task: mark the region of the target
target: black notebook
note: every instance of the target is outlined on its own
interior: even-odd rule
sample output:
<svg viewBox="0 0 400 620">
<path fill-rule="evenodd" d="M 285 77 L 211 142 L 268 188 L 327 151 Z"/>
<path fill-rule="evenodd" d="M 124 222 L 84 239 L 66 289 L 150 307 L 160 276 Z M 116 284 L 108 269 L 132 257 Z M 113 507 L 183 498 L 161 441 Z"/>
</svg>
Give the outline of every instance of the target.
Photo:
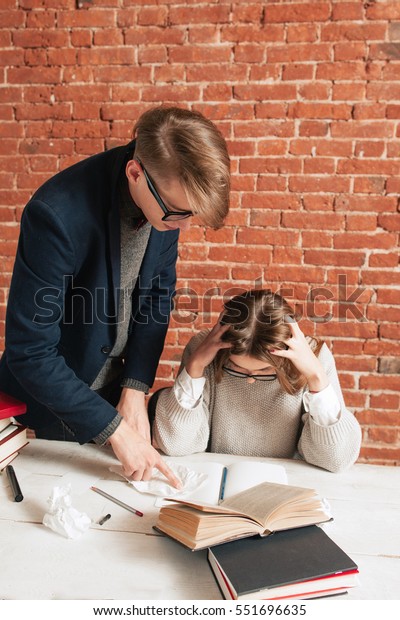
<svg viewBox="0 0 400 620">
<path fill-rule="evenodd" d="M 317 525 L 277 532 L 265 538 L 255 537 L 242 539 L 212 547 L 208 552 L 208 560 L 223 594 L 226 599 L 264 599 L 295 598 L 311 598 L 336 594 L 344 592 L 357 584 L 358 567 L 352 559 Z"/>
</svg>

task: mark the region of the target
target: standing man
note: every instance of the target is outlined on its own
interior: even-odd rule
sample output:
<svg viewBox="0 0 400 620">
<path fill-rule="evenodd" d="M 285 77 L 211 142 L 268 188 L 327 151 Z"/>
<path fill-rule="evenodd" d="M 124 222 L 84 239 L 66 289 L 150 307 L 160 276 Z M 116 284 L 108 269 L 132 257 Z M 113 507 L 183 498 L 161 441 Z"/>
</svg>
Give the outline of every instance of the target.
<svg viewBox="0 0 400 620">
<path fill-rule="evenodd" d="M 24 210 L 6 317 L 6 348 L 0 363 L 0 389 L 25 402 L 28 409 L 18 420 L 35 430 L 37 437 L 103 444 L 110 443 L 126 474 L 136 480 L 149 479 L 153 467 L 157 467 L 174 484 L 178 484 L 171 471 L 151 445 L 145 395 L 153 383 L 168 326 L 176 279 L 177 244 L 180 230 L 188 230 L 193 214 L 205 225 L 220 229 L 228 212 L 230 183 L 229 158 L 225 141 L 214 125 L 200 114 L 178 108 L 158 107 L 145 112 L 136 123 L 133 142 L 86 159 L 57 174 L 38 189 Z"/>
</svg>

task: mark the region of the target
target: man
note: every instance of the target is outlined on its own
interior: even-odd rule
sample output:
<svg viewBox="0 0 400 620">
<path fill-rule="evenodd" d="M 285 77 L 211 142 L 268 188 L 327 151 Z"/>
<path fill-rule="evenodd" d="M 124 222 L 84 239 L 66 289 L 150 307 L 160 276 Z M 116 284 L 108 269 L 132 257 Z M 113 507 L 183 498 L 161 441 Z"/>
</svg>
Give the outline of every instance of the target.
<svg viewBox="0 0 400 620">
<path fill-rule="evenodd" d="M 91 157 L 56 175 L 39 188 L 24 210 L 6 317 L 6 349 L 0 363 L 0 389 L 26 402 L 29 411 L 18 420 L 35 430 L 37 437 L 104 443 L 110 443 L 126 474 L 136 480 L 149 479 L 153 467 L 158 467 L 175 486 L 178 481 L 151 445 L 145 395 L 153 382 L 167 331 L 176 278 L 175 269 L 179 231 L 189 228 L 192 216 L 197 215 L 202 223 L 217 228 L 221 227 L 229 207 L 229 159 L 224 139 L 212 123 L 197 113 L 177 108 L 159 107 L 145 112 L 135 125 L 135 139 L 127 145 Z"/>
</svg>

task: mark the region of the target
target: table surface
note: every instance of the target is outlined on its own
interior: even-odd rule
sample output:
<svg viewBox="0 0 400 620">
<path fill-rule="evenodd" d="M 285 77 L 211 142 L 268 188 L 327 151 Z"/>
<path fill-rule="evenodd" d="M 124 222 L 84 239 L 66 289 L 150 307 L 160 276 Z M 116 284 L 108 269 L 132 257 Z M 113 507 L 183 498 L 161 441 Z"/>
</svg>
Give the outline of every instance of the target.
<svg viewBox="0 0 400 620">
<path fill-rule="evenodd" d="M 24 496 L 23 502 L 14 503 L 5 472 L 0 477 L 0 554 L 2 558 L 0 573 L 0 600 L 218 600 L 221 595 L 208 564 L 205 551 L 192 552 L 153 530 L 157 512 L 153 496 L 140 494 L 108 468 L 118 464 L 111 450 L 93 445 L 80 446 L 74 443 L 33 440 L 13 462 Z M 290 484 L 314 488 L 329 501 L 334 517 L 332 522 L 324 525 L 325 531 L 359 566 L 361 584 L 335 600 L 363 599 L 400 600 L 400 468 L 359 464 L 342 473 L 334 474 L 296 460 L 274 459 L 249 459 L 284 464 Z M 109 512 L 113 517 L 102 526 L 94 525 L 78 540 L 66 539 L 44 526 L 41 521 L 48 508 L 47 500 L 54 486 L 62 486 L 68 482 L 72 485 L 72 506 L 88 514 L 94 522 Z M 243 458 L 230 455 L 196 454 L 189 457 L 167 458 L 170 462 L 185 464 L 212 461 L 229 464 Z M 142 511 L 145 517 L 137 517 L 89 489 L 93 484 Z"/>
</svg>

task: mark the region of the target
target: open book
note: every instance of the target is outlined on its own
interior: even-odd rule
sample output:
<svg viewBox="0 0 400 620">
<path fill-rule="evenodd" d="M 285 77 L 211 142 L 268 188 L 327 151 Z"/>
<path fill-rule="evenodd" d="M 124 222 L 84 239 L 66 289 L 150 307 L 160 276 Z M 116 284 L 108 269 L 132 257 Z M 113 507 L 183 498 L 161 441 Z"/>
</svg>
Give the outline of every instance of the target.
<svg viewBox="0 0 400 620">
<path fill-rule="evenodd" d="M 287 476 L 285 468 L 278 464 L 254 460 L 240 460 L 225 466 L 221 462 L 211 461 L 204 461 L 185 463 L 189 470 L 206 475 L 206 480 L 195 490 L 189 493 L 183 492 L 170 497 L 178 502 L 182 500 L 203 504 L 217 505 L 222 499 L 226 499 L 242 491 L 266 481 L 283 484 L 287 484 Z M 163 500 L 157 505 L 170 505 L 170 501 Z M 173 463 L 173 458 L 168 463 Z"/>
<path fill-rule="evenodd" d="M 255 535 L 266 536 L 273 532 L 329 521 L 331 517 L 327 508 L 314 490 L 269 482 L 265 482 L 223 500 L 217 505 L 198 503 L 189 500 L 161 508 L 155 528 L 193 550 L 201 549 L 232 540 Z"/>
</svg>

